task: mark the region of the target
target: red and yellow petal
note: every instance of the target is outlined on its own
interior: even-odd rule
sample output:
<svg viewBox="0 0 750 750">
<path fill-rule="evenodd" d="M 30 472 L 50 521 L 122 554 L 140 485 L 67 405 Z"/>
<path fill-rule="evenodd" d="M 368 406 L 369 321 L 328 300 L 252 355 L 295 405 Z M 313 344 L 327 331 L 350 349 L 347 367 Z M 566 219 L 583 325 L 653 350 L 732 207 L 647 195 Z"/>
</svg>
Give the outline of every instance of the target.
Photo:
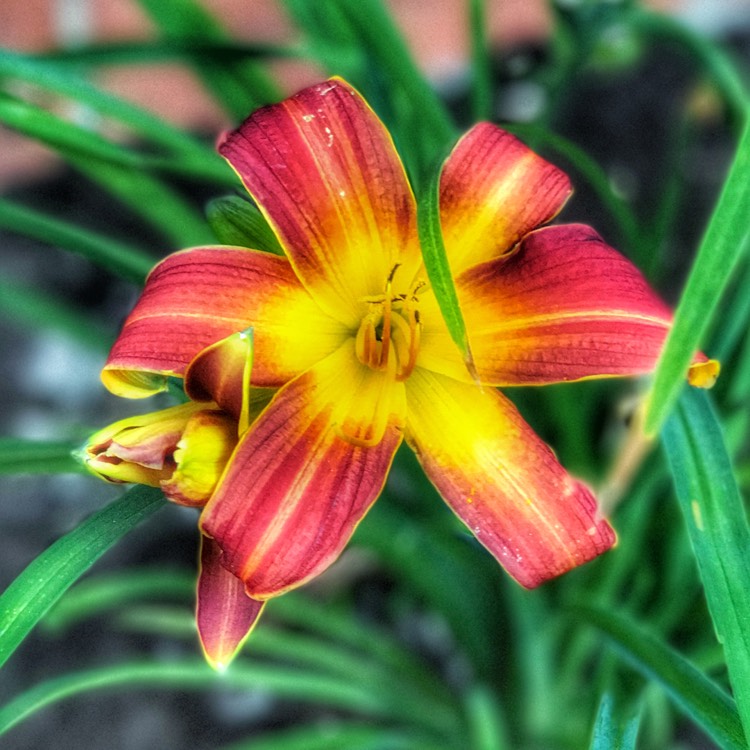
<svg viewBox="0 0 750 750">
<path fill-rule="evenodd" d="M 356 360 L 353 341 L 281 389 L 242 439 L 217 490 L 201 516 L 201 530 L 215 540 L 224 552 L 223 564 L 245 582 L 247 592 L 255 598 L 265 599 L 297 586 L 322 572 L 340 554 L 355 528 L 381 490 L 396 449 L 401 441 L 405 408 L 403 383 L 397 383 L 385 373 L 370 370 Z"/>
<path fill-rule="evenodd" d="M 528 235 L 513 255 L 486 262 L 463 272 L 456 283 L 476 368 L 481 382 L 496 385 L 536 385 L 601 377 L 645 374 L 654 368 L 672 321 L 671 312 L 652 290 L 641 274 L 629 261 L 603 242 L 593 229 L 579 224 L 544 228 Z M 460 379 L 468 380 L 454 361 L 449 360 L 450 350 L 444 333 L 431 329 L 423 338 L 425 366 Z"/>
<path fill-rule="evenodd" d="M 563 172 L 533 152 L 514 136 L 489 123 L 479 123 L 460 139 L 445 163 L 441 177 L 440 190 L 441 223 L 446 249 L 453 273 L 457 275 L 465 269 L 507 252 L 528 232 L 551 220 L 561 209 L 572 191 L 569 180 Z"/>
<path fill-rule="evenodd" d="M 153 269 L 143 292 L 114 345 L 102 374 L 103 383 L 115 394 L 133 398 L 144 397 L 165 388 L 167 375 L 181 376 L 189 362 L 203 349 L 233 333 L 254 327 L 256 364 L 253 370 L 254 383 L 263 386 L 278 386 L 295 376 L 339 346 L 345 334 L 340 324 L 322 312 L 298 281 L 287 259 L 265 253 L 237 248 L 217 247 L 192 249 L 171 255 Z"/>
<path fill-rule="evenodd" d="M 196 622 L 201 645 L 207 660 L 211 666 L 220 671 L 225 669 L 235 657 L 257 622 L 264 604 L 247 596 L 242 581 L 221 566 L 221 552 L 214 541 L 202 535 L 196 607 Z"/>
<path fill-rule="evenodd" d="M 268 389 L 251 388 L 254 354 L 253 331 L 250 330 L 234 334 L 208 347 L 199 353 L 188 366 L 184 374 L 184 391 L 191 399 L 201 402 L 214 401 L 223 409 L 235 417 L 239 434 L 244 433 L 250 423 L 260 410 L 251 416 L 251 402 L 255 402 L 257 392 L 267 393 Z"/>
<path fill-rule="evenodd" d="M 530 588 L 586 562 L 610 548 L 615 540 L 614 532 L 598 513 L 595 499 L 586 487 L 569 476 L 548 448 L 525 422 L 511 403 L 496 390 L 469 385 L 418 368 L 407 383 L 408 412 L 406 438 L 416 453 L 428 476 L 447 503 L 478 539 L 519 583 Z"/>
<path fill-rule="evenodd" d="M 325 310 L 349 326 L 358 325 L 362 297 L 383 293 L 385 281 L 397 263 L 405 267 L 401 273 L 411 278 L 421 260 L 417 239 L 415 201 L 389 133 L 361 96 L 341 79 L 333 79 L 304 90 L 281 103 L 258 110 L 219 144 L 219 152 L 229 161 L 274 228 L 302 283 Z"/>
</svg>

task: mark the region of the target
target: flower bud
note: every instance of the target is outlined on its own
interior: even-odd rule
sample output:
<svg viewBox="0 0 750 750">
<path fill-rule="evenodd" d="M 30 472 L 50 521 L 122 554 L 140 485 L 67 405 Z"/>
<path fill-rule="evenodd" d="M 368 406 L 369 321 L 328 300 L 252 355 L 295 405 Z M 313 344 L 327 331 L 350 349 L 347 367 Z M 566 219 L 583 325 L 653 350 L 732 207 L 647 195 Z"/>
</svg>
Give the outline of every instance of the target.
<svg viewBox="0 0 750 750">
<path fill-rule="evenodd" d="M 89 471 L 112 483 L 138 483 L 161 488 L 168 499 L 179 504 L 201 507 L 208 501 L 237 442 L 237 426 L 235 420 L 222 411 L 203 404 L 190 402 L 170 408 L 121 420 L 95 433 L 89 440 L 83 450 L 83 460 Z"/>
</svg>

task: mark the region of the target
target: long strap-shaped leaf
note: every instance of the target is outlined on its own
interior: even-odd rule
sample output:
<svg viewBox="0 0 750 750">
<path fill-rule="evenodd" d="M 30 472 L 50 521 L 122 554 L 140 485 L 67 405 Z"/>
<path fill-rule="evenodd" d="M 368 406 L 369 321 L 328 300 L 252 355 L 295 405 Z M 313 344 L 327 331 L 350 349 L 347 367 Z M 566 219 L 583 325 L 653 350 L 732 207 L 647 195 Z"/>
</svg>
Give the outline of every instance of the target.
<svg viewBox="0 0 750 750">
<path fill-rule="evenodd" d="M 655 434 L 672 408 L 684 384 L 685 374 L 695 351 L 700 347 L 703 336 L 711 321 L 712 314 L 750 237 L 750 179 L 750 115 L 746 115 L 746 121 L 736 154 L 717 204 L 700 246 L 683 294 L 675 314 L 675 319 L 655 374 L 644 425 L 647 434 Z"/>
<path fill-rule="evenodd" d="M 127 687 L 147 688 L 166 687 L 182 690 L 228 689 L 255 690 L 260 689 L 283 698 L 290 698 L 378 717 L 404 720 L 402 707 L 389 697 L 374 693 L 366 684 L 274 664 L 236 664 L 220 675 L 205 663 L 197 660 L 182 660 L 162 663 L 132 662 L 74 673 L 46 681 L 18 696 L 0 709 L 0 734 L 40 709 L 75 695 Z"/>
<path fill-rule="evenodd" d="M 239 61 L 205 58 L 195 64 L 196 71 L 208 89 L 224 107 L 226 111 L 236 119 L 242 119 L 254 109 L 279 98 L 276 86 L 256 61 L 250 58 Z M 221 42 L 229 38 L 219 21 L 201 3 L 190 0 L 139 0 L 138 4 L 159 28 L 166 39 L 179 42 L 200 40 Z"/>
<path fill-rule="evenodd" d="M 452 340 L 456 343 L 471 374 L 476 378 L 473 360 L 463 317 L 443 239 L 440 218 L 439 195 L 440 171 L 437 171 L 422 194 L 418 209 L 418 229 L 424 264 L 431 285 Z"/>
<path fill-rule="evenodd" d="M 109 548 L 135 526 L 163 505 L 161 492 L 157 489 L 137 485 L 120 498 L 92 516 L 52 545 L 29 564 L 0 597 L 0 666 L 6 661 L 36 624 L 69 587 Z"/>
<path fill-rule="evenodd" d="M 231 171 L 211 147 L 148 111 L 97 87 L 84 78 L 79 71 L 67 69 L 56 59 L 47 60 L 7 50 L 0 50 L 0 75 L 12 79 L 18 79 L 70 99 L 91 109 L 103 116 L 111 118 L 130 128 L 141 140 L 145 139 L 168 149 L 170 153 L 179 154 L 193 162 L 201 161 L 207 180 L 212 173 L 217 182 L 227 182 L 232 178 Z M 78 50 L 68 53 L 74 55 Z"/>
<path fill-rule="evenodd" d="M 747 750 L 742 727 L 734 701 L 722 690 L 682 656 L 661 640 L 623 615 L 593 607 L 579 606 L 574 608 L 575 613 L 606 634 L 632 666 L 647 677 L 658 680 L 673 700 L 725 750 Z"/>
<path fill-rule="evenodd" d="M 720 428 L 706 393 L 691 389 L 683 394 L 675 414 L 669 418 L 663 431 L 663 442 L 673 474 L 678 500 L 684 516 L 704 587 L 709 608 L 719 640 L 723 643 L 730 681 L 746 735 L 750 738 L 750 530 Z"/>
<path fill-rule="evenodd" d="M 142 285 L 146 276 L 157 260 L 138 248 L 60 219 L 54 218 L 41 211 L 0 198 L 0 227 L 62 248 L 80 255 L 105 268 L 127 280 Z"/>
<path fill-rule="evenodd" d="M 83 440 L 38 441 L 12 437 L 8 438 L 0 437 L 0 475 L 19 474 L 45 474 L 84 473 L 85 469 L 81 463 L 74 458 L 73 452 Z"/>
<path fill-rule="evenodd" d="M 604 695 L 600 704 L 594 728 L 590 750 L 635 750 L 637 734 L 640 720 L 640 715 L 630 716 L 624 718 L 616 712 L 612 695 L 608 693 Z"/>
</svg>

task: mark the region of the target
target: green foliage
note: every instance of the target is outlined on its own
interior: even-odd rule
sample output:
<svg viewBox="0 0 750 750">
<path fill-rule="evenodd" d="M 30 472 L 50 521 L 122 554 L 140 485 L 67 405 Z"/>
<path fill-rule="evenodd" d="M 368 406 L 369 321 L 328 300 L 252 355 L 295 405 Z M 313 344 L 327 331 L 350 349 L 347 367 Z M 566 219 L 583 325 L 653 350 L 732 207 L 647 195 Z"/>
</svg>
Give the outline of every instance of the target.
<svg viewBox="0 0 750 750">
<path fill-rule="evenodd" d="M 750 577 L 750 532 L 743 503 L 735 481 L 731 460 L 724 445 L 720 426 L 705 394 L 689 392 L 684 394 L 676 412 L 665 426 L 663 440 L 673 474 L 676 492 L 689 534 L 718 638 L 726 654 L 729 677 L 746 734 L 750 736 L 750 616 L 750 588 L 746 585 Z"/>
<path fill-rule="evenodd" d="M 0 666 L 6 662 L 29 632 L 74 582 L 108 549 L 137 524 L 163 506 L 162 493 L 152 488 L 136 486 L 119 499 L 82 523 L 71 532 L 57 541 L 35 559 L 0 596 Z"/>
<path fill-rule="evenodd" d="M 654 378 L 654 383 L 645 420 L 645 430 L 655 432 L 669 413 L 681 389 L 687 369 L 695 352 L 702 344 L 704 334 L 742 253 L 747 249 L 750 232 L 747 217 L 750 213 L 750 182 L 746 179 L 750 166 L 750 119 L 748 119 L 731 168 L 692 267 L 690 276 L 676 311 L 675 320 Z"/>
<path fill-rule="evenodd" d="M 226 196 L 214 199 L 207 204 L 206 212 L 208 221 L 217 238 L 222 244 L 233 245 L 261 250 L 283 256 L 283 250 L 274 232 L 258 208 L 244 198 L 237 196 Z"/>
<path fill-rule="evenodd" d="M 636 742 L 639 720 L 638 716 L 622 720 L 616 713 L 611 695 L 607 694 L 602 699 L 594 728 L 591 746 L 591 750 L 635 750 Z"/>
</svg>

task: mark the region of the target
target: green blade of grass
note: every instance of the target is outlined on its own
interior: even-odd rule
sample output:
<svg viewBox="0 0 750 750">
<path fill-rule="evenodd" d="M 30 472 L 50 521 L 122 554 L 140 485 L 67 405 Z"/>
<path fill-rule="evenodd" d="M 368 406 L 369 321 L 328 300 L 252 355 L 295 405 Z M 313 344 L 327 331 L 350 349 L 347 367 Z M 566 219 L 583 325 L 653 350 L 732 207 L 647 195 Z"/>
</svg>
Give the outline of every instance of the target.
<svg viewBox="0 0 750 750">
<path fill-rule="evenodd" d="M 460 350 L 469 372 L 476 378 L 474 365 L 461 309 L 443 240 L 440 218 L 439 196 L 440 170 L 438 170 L 422 195 L 419 203 L 417 220 L 423 260 L 431 286 L 451 337 Z"/>
<path fill-rule="evenodd" d="M 510 750 L 511 746 L 508 737 L 506 722 L 494 695 L 485 685 L 477 684 L 468 692 L 465 702 L 468 724 L 469 747 L 473 750 Z"/>
<path fill-rule="evenodd" d="M 196 73 L 200 76 L 209 92 L 214 95 L 232 117 L 237 120 L 243 119 L 254 109 L 279 98 L 279 93 L 275 85 L 255 60 L 223 60 L 203 57 L 195 66 Z M 216 18 L 197 2 L 190 0 L 137 0 L 140 6 L 160 29 L 166 39 L 180 41 L 224 41 L 229 37 Z"/>
<path fill-rule="evenodd" d="M 605 694 L 600 704 L 593 732 L 590 750 L 636 750 L 636 742 L 640 716 L 631 717 L 624 720 L 616 715 L 611 694 Z"/>
<path fill-rule="evenodd" d="M 398 718 L 399 708 L 395 703 L 370 690 L 366 684 L 281 666 L 235 662 L 226 672 L 218 673 L 202 660 L 182 660 L 158 663 L 133 662 L 74 673 L 46 681 L 16 697 L 0 709 L 0 734 L 42 709 L 68 698 L 91 692 L 127 688 L 165 688 L 182 690 L 260 690 L 272 695 L 382 718 Z"/>
<path fill-rule="evenodd" d="M 446 109 L 416 65 L 406 43 L 384 4 L 378 0 L 333 0 L 327 3 L 310 3 L 305 0 L 283 0 L 286 9 L 309 41 L 310 55 L 324 65 L 330 73 L 342 76 L 359 89 L 387 124 L 395 140 L 413 182 L 418 183 L 435 159 L 455 137 L 454 127 Z"/>
<path fill-rule="evenodd" d="M 732 294 L 727 300 L 720 320 L 715 320 L 711 334 L 712 352 L 719 361 L 728 360 L 735 348 L 741 347 L 745 340 L 747 331 L 750 327 L 750 296 L 747 292 L 750 287 L 750 253 L 743 260 L 744 268 L 737 268 L 736 281 L 733 285 Z M 738 372 L 730 371 L 724 375 L 731 379 L 736 379 Z"/>
<path fill-rule="evenodd" d="M 223 244 L 234 245 L 266 251 L 282 256 L 284 252 L 273 230 L 258 208 L 245 199 L 239 196 L 224 196 L 211 200 L 206 207 L 207 219 L 218 240 Z"/>
<path fill-rule="evenodd" d="M 750 179 L 750 118 L 747 118 L 727 179 L 701 243 L 686 285 L 675 314 L 674 323 L 657 366 L 644 420 L 644 429 L 648 434 L 655 435 L 673 407 L 684 385 L 687 370 L 695 351 L 699 348 L 717 305 L 741 254 L 747 246 L 750 235 Z"/>
<path fill-rule="evenodd" d="M 383 3 L 378 0 L 335 0 L 351 27 L 366 54 L 369 65 L 383 73 L 387 82 L 386 93 L 392 92 L 391 110 L 396 114 L 392 125 L 399 144 L 404 144 L 402 158 L 414 163 L 409 164 L 412 180 L 418 182 L 438 155 L 455 139 L 455 129 L 447 110 L 418 68 L 403 37 Z"/>
<path fill-rule="evenodd" d="M 86 158 L 101 159 L 133 168 L 143 168 L 146 162 L 140 155 L 125 147 L 109 141 L 90 129 L 74 124 L 35 105 L 0 92 L 0 120 L 9 127 L 29 137 L 39 141 L 64 154 L 74 153 Z"/>
<path fill-rule="evenodd" d="M 748 750 L 735 701 L 682 656 L 664 642 L 631 620 L 616 612 L 585 606 L 573 607 L 573 612 L 605 634 L 613 643 L 621 655 L 638 671 L 648 678 L 658 681 L 684 713 L 703 728 L 724 750 Z"/>
<path fill-rule="evenodd" d="M 200 211 L 166 183 L 146 172 L 130 169 L 119 164 L 98 160 L 91 160 L 68 154 L 66 158 L 78 170 L 94 182 L 103 187 L 139 216 L 164 235 L 171 246 L 165 249 L 179 249 L 196 245 L 214 243 L 214 237 Z"/>
<path fill-rule="evenodd" d="M 68 158 L 72 156 L 90 160 L 107 162 L 136 172 L 145 170 L 167 172 L 192 178 L 217 182 L 226 186 L 232 186 L 236 183 L 230 169 L 207 149 L 201 149 L 200 154 L 177 152 L 165 157 L 141 153 L 128 146 L 108 140 L 92 129 L 78 125 L 33 104 L 0 92 L 0 121 L 19 132 L 44 144 Z"/>
<path fill-rule="evenodd" d="M 734 477 L 732 467 L 716 417 L 706 393 L 691 390 L 683 394 L 676 411 L 664 425 L 662 440 L 672 471 L 677 496 L 685 520 L 717 635 L 724 649 L 729 677 L 746 733 L 750 737 L 750 586 L 750 533 L 744 508 Z"/>
<path fill-rule="evenodd" d="M 157 260 L 138 248 L 59 219 L 54 218 L 43 212 L 0 198 L 0 227 L 44 242 L 77 254 L 127 280 L 140 285 L 144 283 L 146 275 Z"/>
<path fill-rule="evenodd" d="M 63 69 L 53 61 L 49 61 L 6 50 L 0 50 L 0 76 L 21 80 L 70 99 L 89 108 L 100 115 L 111 118 L 131 128 L 136 136 L 160 145 L 200 166 L 202 173 L 206 178 L 225 183 L 233 179 L 232 172 L 211 147 L 147 111 L 96 87 L 76 73 Z"/>
<path fill-rule="evenodd" d="M 163 506 L 163 495 L 158 489 L 138 486 L 131 489 L 120 498 L 95 514 L 53 544 L 26 567 L 0 597 L 0 667 L 9 658 L 31 630 L 68 588 L 89 569 L 92 564 L 117 541 L 139 523 Z"/>
<path fill-rule="evenodd" d="M 0 278 L 0 309 L 8 321 L 22 329 L 49 329 L 59 331 L 86 347 L 106 353 L 111 345 L 111 332 L 99 324 L 92 321 L 90 316 L 82 313 L 76 308 L 62 300 L 51 297 L 46 291 L 34 286 L 25 286 Z"/>
<path fill-rule="evenodd" d="M 294 59 L 301 57 L 301 52 L 296 47 L 271 43 L 215 40 L 209 41 L 186 38 L 181 39 L 113 42 L 86 44 L 70 48 L 50 50 L 35 55 L 30 59 L 53 63 L 58 71 L 61 65 L 67 68 L 85 66 L 150 64 L 156 62 L 188 62 L 199 66 L 205 60 L 219 61 L 223 63 L 257 60 Z"/>
<path fill-rule="evenodd" d="M 367 685 L 372 693 L 385 705 L 393 705 L 393 714 L 442 736 L 459 735 L 461 729 L 454 700 L 450 694 L 436 698 L 433 690 L 423 691 L 398 664 L 395 669 L 343 644 L 328 636 L 320 637 L 261 625 L 254 632 L 239 663 L 244 665 L 250 658 L 255 664 L 261 659 L 269 659 L 309 672 L 338 678 L 345 682 L 356 674 L 357 683 Z M 120 623 L 130 630 L 193 639 L 197 636 L 194 618 L 187 609 L 167 609 L 163 607 L 131 607 L 118 618 Z M 350 619 L 349 626 L 356 629 L 356 624 Z M 432 672 L 432 680 L 438 677 Z"/>
<path fill-rule="evenodd" d="M 79 583 L 57 602 L 44 619 L 42 626 L 57 634 L 86 619 L 119 609 L 128 610 L 135 603 L 155 599 L 163 603 L 165 600 L 190 602 L 195 596 L 195 573 L 187 571 L 139 568 L 116 574 L 109 573 L 92 577 Z"/>
<path fill-rule="evenodd" d="M 490 56 L 490 50 L 488 44 L 486 24 L 486 0 L 469 0 L 469 24 L 471 39 L 471 65 L 472 81 L 471 96 L 472 112 L 474 121 L 491 120 L 493 115 L 493 87 Z"/>
<path fill-rule="evenodd" d="M 37 441 L 14 438 L 0 438 L 0 475 L 21 474 L 40 474 L 81 473 L 85 471 L 80 462 L 74 458 L 73 453 L 79 446 L 79 441 Z"/>
<path fill-rule="evenodd" d="M 446 750 L 445 744 L 437 744 L 432 740 L 419 736 L 413 727 L 401 729 L 354 722 L 350 720 L 343 721 L 329 720 L 322 723 L 318 720 L 313 723 L 290 729 L 278 730 L 226 746 L 222 746 L 221 750 L 354 750 L 384 750 Z"/>
<path fill-rule="evenodd" d="M 498 650 L 486 648 L 497 636 L 498 618 L 502 619 L 502 598 L 499 591 L 497 565 L 489 555 L 478 554 L 467 541 L 468 534 L 458 527 L 454 518 L 439 511 L 435 519 L 416 519 L 404 509 L 399 496 L 387 490 L 357 530 L 354 542 L 374 551 L 382 564 L 417 598 L 426 602 L 443 617 L 460 644 L 463 652 L 471 661 L 474 671 L 489 681 L 502 667 L 503 656 Z M 439 498 L 434 490 L 425 484 L 418 489 L 420 495 L 439 509 Z M 280 597 L 272 606 L 284 605 L 289 597 Z M 442 571 L 439 576 L 434 575 L 435 570 Z"/>
<path fill-rule="evenodd" d="M 318 638 L 333 641 L 341 648 L 366 658 L 369 663 L 377 664 L 397 675 L 397 681 L 415 694 L 421 694 L 428 700 L 443 706 L 439 710 L 442 715 L 451 704 L 450 692 L 421 661 L 380 630 L 355 621 L 350 612 L 329 604 L 320 604 L 300 593 L 291 593 L 276 599 L 269 605 L 267 618 L 289 625 L 294 631 L 312 633 Z M 142 628 L 150 625 L 142 611 L 135 621 L 127 613 L 135 613 L 138 606 L 155 599 L 162 603 L 166 600 L 185 603 L 192 601 L 195 595 L 195 573 L 185 571 L 142 568 L 121 573 L 102 574 L 77 584 L 60 600 L 44 619 L 42 626 L 57 634 L 86 619 L 118 611 L 126 613 L 127 624 Z M 270 636 L 263 635 L 269 628 L 260 627 L 247 646 L 258 652 L 284 657 L 285 641 L 277 639 L 269 643 Z M 179 621 L 171 618 L 161 631 L 185 635 L 195 637 L 194 619 L 182 617 Z M 150 623 L 159 627 L 152 614 Z M 318 666 L 325 666 L 325 660 L 318 660 Z M 329 665 L 340 670 L 339 663 Z M 286 655 L 291 657 L 291 649 Z"/>
</svg>

